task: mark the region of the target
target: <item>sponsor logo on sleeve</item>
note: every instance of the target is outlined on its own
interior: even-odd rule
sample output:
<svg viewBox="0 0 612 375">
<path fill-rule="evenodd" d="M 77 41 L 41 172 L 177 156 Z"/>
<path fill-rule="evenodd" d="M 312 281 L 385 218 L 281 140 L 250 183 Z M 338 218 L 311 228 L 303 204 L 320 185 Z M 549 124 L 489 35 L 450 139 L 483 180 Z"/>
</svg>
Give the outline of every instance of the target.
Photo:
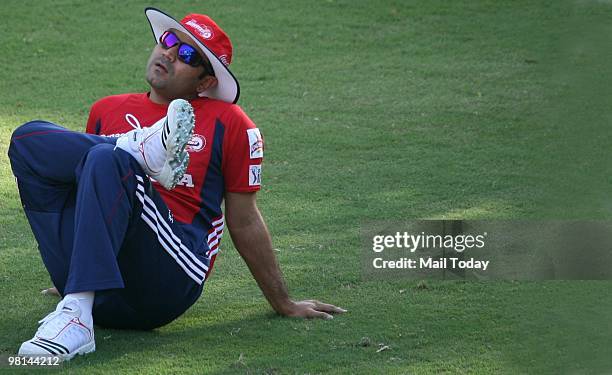
<svg viewBox="0 0 612 375">
<path fill-rule="evenodd" d="M 250 159 L 263 158 L 263 140 L 260 133 L 259 129 L 254 128 L 252 129 L 247 129 L 247 131 L 249 142 L 249 151 Z"/>
<path fill-rule="evenodd" d="M 250 165 L 249 170 L 249 186 L 260 186 L 261 184 L 261 165 Z"/>
</svg>

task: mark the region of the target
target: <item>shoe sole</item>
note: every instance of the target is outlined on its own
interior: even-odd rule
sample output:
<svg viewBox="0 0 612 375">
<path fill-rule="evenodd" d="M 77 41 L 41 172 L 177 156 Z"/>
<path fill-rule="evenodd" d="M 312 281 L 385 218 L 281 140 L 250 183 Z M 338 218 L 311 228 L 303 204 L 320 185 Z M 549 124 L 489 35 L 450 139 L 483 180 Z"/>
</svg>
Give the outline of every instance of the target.
<svg viewBox="0 0 612 375">
<path fill-rule="evenodd" d="M 96 348 L 95 345 L 95 341 L 93 341 L 81 347 L 72 353 L 68 354 L 60 355 L 57 356 L 62 360 L 60 361 L 69 361 L 78 354 L 79 355 L 83 355 L 94 352 Z"/>
<path fill-rule="evenodd" d="M 77 349 L 71 353 L 67 354 L 58 354 L 52 355 L 48 353 L 23 353 L 20 349 L 19 356 L 28 357 L 41 357 L 58 358 L 61 362 L 65 361 L 69 361 L 77 355 L 83 355 L 94 352 L 96 350 L 95 341 L 93 340 L 88 343 Z"/>
<path fill-rule="evenodd" d="M 189 163 L 189 154 L 185 149 L 187 144 L 191 138 L 195 124 L 195 118 L 192 106 L 186 100 L 178 99 L 170 103 L 168 111 L 167 119 L 162 131 L 169 134 L 164 139 L 167 157 L 161 172 L 154 178 L 163 185 L 166 189 L 170 190 L 174 188 L 183 177 Z M 174 121 L 173 126 L 167 121 Z"/>
</svg>

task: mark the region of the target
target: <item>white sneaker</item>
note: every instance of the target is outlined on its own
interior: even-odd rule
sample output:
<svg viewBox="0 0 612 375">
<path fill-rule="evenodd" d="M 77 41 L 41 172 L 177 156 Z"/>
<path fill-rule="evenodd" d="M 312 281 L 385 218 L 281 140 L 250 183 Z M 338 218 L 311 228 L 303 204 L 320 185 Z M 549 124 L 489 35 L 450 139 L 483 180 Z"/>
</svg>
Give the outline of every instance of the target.
<svg viewBox="0 0 612 375">
<path fill-rule="evenodd" d="M 74 298 L 68 297 L 62 300 L 57 306 L 56 310 L 38 322 L 43 324 L 38 329 L 34 337 L 22 344 L 17 355 L 26 357 L 41 356 L 54 356 L 66 361 L 70 360 L 77 354 L 87 354 L 95 351 L 95 344 L 93 326 L 93 322 L 85 323 L 80 320 L 81 315 L 81 311 L 78 300 Z"/>
<path fill-rule="evenodd" d="M 192 107 L 186 100 L 176 99 L 170 103 L 167 112 L 167 116 L 163 118 L 150 127 L 133 130 L 123 135 L 117 140 L 116 147 L 123 149 L 135 157 L 148 176 L 152 177 L 168 190 L 172 190 L 182 178 L 187 168 L 189 161 L 189 155 L 184 149 L 191 137 L 195 123 L 195 118 Z"/>
</svg>

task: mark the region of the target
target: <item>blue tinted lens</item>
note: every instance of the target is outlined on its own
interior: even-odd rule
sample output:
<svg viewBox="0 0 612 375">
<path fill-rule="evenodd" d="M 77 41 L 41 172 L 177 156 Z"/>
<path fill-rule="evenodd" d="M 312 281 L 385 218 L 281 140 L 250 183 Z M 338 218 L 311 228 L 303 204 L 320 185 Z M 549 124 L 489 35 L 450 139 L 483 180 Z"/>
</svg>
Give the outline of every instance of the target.
<svg viewBox="0 0 612 375">
<path fill-rule="evenodd" d="M 171 48 L 179 43 L 180 43 L 180 41 L 177 36 L 173 33 L 169 32 L 166 32 L 161 36 L 160 41 L 163 47 L 167 49 Z"/>
<path fill-rule="evenodd" d="M 178 53 L 179 58 L 184 62 L 188 64 L 192 64 L 193 63 L 197 60 L 196 55 L 198 54 L 196 50 L 192 47 L 186 44 L 182 44 L 179 48 Z"/>
</svg>

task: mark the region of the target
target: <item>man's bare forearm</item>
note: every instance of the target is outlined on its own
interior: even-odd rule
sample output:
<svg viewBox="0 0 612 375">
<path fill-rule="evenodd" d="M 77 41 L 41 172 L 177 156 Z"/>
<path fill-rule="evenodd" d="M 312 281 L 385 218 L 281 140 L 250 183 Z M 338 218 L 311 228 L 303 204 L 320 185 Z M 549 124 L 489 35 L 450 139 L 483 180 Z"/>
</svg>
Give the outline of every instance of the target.
<svg viewBox="0 0 612 375">
<path fill-rule="evenodd" d="M 286 315 L 290 312 L 290 308 L 292 304 L 281 272 L 272 247 L 271 238 L 266 225 L 257 209 L 247 221 L 230 224 L 228 221 L 228 227 L 235 246 L 242 257 L 245 261 L 262 292 L 274 310 L 280 314 Z"/>
<path fill-rule="evenodd" d="M 273 250 L 271 238 L 266 225 L 257 207 L 255 193 L 227 193 L 225 197 L 225 210 L 227 225 L 236 248 L 247 264 L 258 285 L 274 310 L 280 314 L 294 317 L 331 319 L 333 314 L 347 312 L 342 308 L 315 300 L 294 301 L 290 299 L 285 283 Z"/>
</svg>

